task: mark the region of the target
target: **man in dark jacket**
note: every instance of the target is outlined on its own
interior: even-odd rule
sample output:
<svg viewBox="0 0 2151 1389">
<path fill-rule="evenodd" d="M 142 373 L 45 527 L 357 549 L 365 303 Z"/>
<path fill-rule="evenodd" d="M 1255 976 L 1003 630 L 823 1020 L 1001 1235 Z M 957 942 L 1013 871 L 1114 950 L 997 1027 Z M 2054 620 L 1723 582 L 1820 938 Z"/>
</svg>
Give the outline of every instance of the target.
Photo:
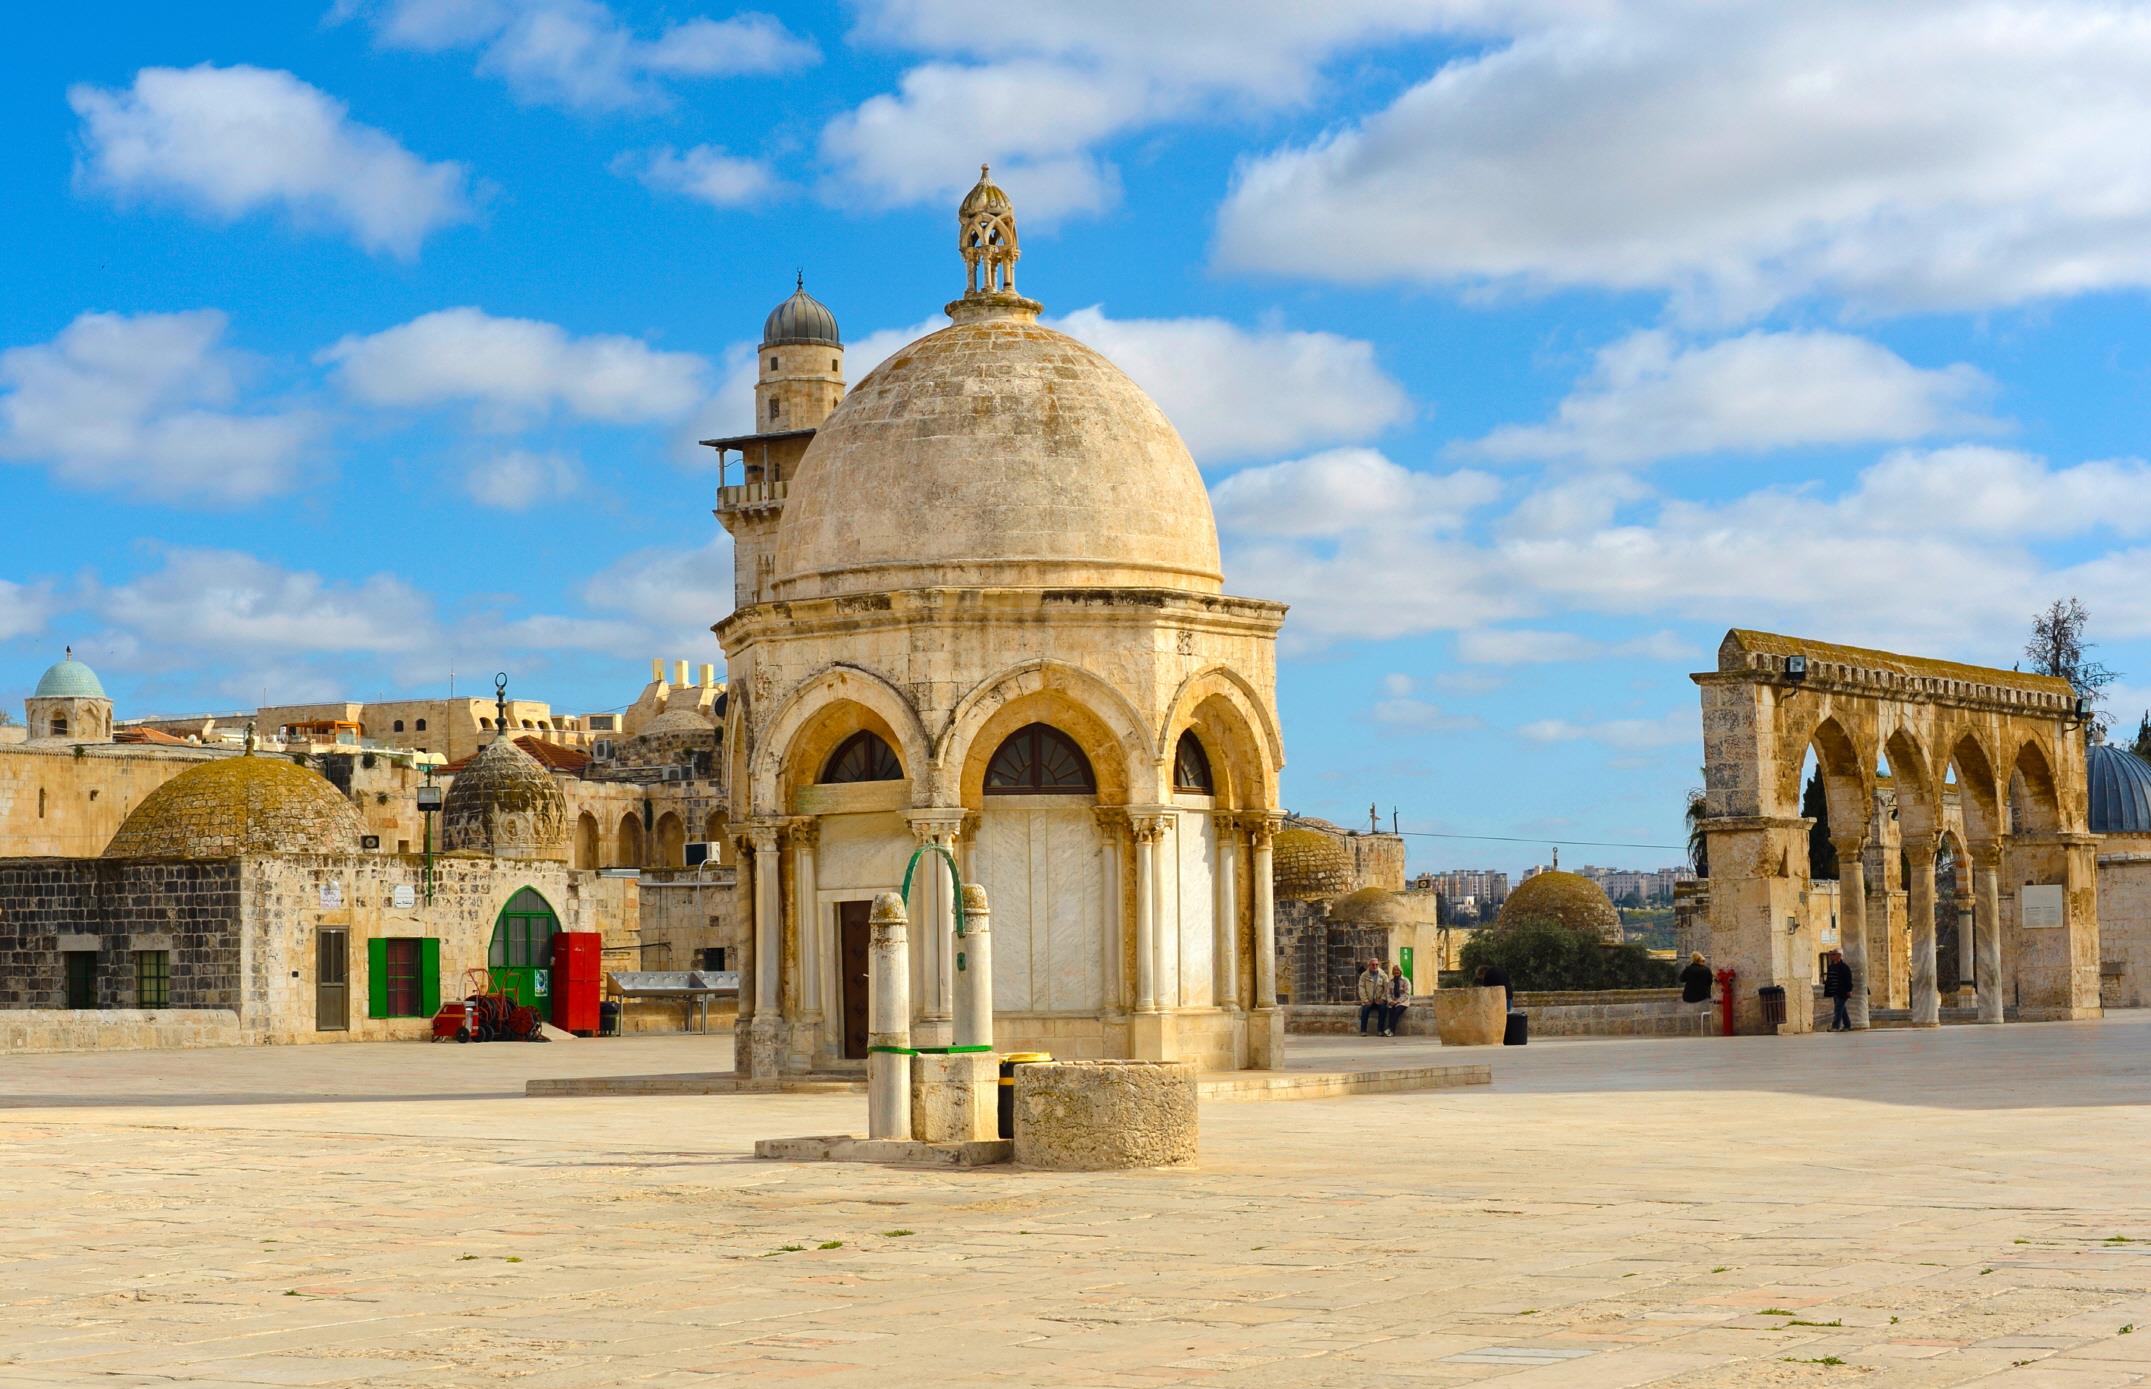
<svg viewBox="0 0 2151 1389">
<path fill-rule="evenodd" d="M 1834 1000 L 1834 1012 L 1829 1031 L 1852 1030 L 1847 1009 L 1852 987 L 1852 973 L 1840 951 L 1832 950 L 1829 954 L 1824 976 L 1824 997 Z"/>
<path fill-rule="evenodd" d="M 1474 982 L 1478 987 L 1501 987 L 1504 991 L 1504 1009 L 1513 1007 L 1513 988 L 1505 971 L 1498 966 L 1492 965 L 1482 965 L 1475 971 Z"/>
<path fill-rule="evenodd" d="M 1694 952 L 1689 962 L 1677 977 L 1682 987 L 1682 1002 L 1690 1004 L 1707 1003 L 1711 996 L 1713 977 L 1702 952 Z"/>
</svg>

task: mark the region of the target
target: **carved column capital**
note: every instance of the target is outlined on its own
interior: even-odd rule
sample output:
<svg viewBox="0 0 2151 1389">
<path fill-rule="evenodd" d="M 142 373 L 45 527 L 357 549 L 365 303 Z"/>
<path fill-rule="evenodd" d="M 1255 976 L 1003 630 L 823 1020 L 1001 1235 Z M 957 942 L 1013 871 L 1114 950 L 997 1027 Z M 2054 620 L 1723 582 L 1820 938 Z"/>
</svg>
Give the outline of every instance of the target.
<svg viewBox="0 0 2151 1389">
<path fill-rule="evenodd" d="M 945 845 L 953 842 L 961 836 L 968 813 L 961 807 L 919 809 L 907 812 L 906 819 L 917 843 L 939 842 Z"/>
<path fill-rule="evenodd" d="M 778 850 L 784 831 L 784 821 L 771 819 L 751 822 L 746 828 L 744 838 L 756 855 L 767 854 L 774 855 Z"/>
<path fill-rule="evenodd" d="M 1283 825 L 1283 816 L 1268 812 L 1256 812 L 1246 817 L 1246 824 L 1254 845 L 1259 848 L 1268 848 Z"/>
<path fill-rule="evenodd" d="M 1900 847 L 1909 863 L 1916 867 L 1932 866 L 1937 852 L 1937 838 L 1932 833 L 1922 834 L 1906 833 L 1903 838 Z"/>
<path fill-rule="evenodd" d="M 820 831 L 820 818 L 813 815 L 789 818 L 783 823 L 786 840 L 792 847 L 811 849 L 817 847 Z"/>
</svg>

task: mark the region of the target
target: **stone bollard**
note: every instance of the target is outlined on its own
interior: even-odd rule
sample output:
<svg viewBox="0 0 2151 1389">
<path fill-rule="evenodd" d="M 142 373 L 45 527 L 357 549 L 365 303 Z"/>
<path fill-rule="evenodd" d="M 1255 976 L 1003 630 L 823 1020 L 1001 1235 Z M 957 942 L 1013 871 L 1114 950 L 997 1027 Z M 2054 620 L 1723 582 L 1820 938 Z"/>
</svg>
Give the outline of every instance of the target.
<svg viewBox="0 0 2151 1389">
<path fill-rule="evenodd" d="M 1199 1150 L 1196 1068 L 1189 1062 L 1102 1060 L 1027 1065 L 1015 1067 L 1014 1156 L 1019 1165 L 1056 1170 L 1095 1170 L 1191 1165 Z"/>
<path fill-rule="evenodd" d="M 953 1046 L 991 1048 L 993 1044 L 993 1012 L 990 910 L 985 888 L 975 883 L 963 887 L 964 935 L 956 942 Z"/>
<path fill-rule="evenodd" d="M 1437 1033 L 1444 1046 L 1500 1045 L 1504 1038 L 1507 1010 L 1505 989 L 1498 987 L 1441 988 L 1432 996 Z"/>
<path fill-rule="evenodd" d="M 910 997 L 906 906 L 894 892 L 877 895 L 871 908 L 869 947 L 869 1036 L 868 1077 L 869 1137 L 873 1139 L 908 1139 L 912 1136 L 910 1080 Z"/>
</svg>

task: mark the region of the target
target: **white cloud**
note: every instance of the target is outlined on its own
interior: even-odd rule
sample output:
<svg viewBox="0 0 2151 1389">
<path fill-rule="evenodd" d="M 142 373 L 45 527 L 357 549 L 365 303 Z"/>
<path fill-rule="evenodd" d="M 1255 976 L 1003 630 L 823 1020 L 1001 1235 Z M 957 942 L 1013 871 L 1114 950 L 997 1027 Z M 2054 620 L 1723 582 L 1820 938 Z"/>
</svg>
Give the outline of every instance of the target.
<svg viewBox="0 0 2151 1389">
<path fill-rule="evenodd" d="M 464 490 L 475 502 L 491 508 L 519 512 L 573 495 L 580 487 L 582 472 L 576 460 L 565 454 L 513 449 L 483 457 L 471 465 L 464 478 Z"/>
<path fill-rule="evenodd" d="M 1293 604 L 1285 635 L 1300 651 L 1333 640 L 1393 638 L 1456 630 L 1467 656 L 1509 659 L 1563 656 L 1588 650 L 1565 636 L 1516 635 L 1508 629 L 1557 615 L 1587 613 L 1668 622 L 1771 627 L 1865 645 L 2005 663 L 2015 657 L 2014 634 L 2054 595 L 2076 593 L 2092 608 L 2101 633 L 2116 640 L 2151 634 L 2151 546 L 2101 549 L 2095 536 L 2137 537 L 2151 531 L 2151 467 L 2136 461 L 2057 466 L 1989 448 L 1892 453 L 1832 498 L 1814 489 L 1764 489 L 1721 502 L 1647 499 L 1586 526 L 1518 527 L 1501 517 L 1467 537 L 1442 532 L 1409 512 L 1371 518 L 1342 532 L 1302 538 L 1225 535 L 1229 587 Z M 1671 660 L 1680 641 L 1661 633 L 1608 641 L 1603 651 Z"/>
<path fill-rule="evenodd" d="M 27 583 L 0 579 L 0 642 L 37 634 L 42 631 L 59 606 L 50 583 Z"/>
<path fill-rule="evenodd" d="M 1327 332 L 1242 327 L 1217 318 L 1112 319 L 1097 305 L 1046 321 L 1107 356 L 1156 399 L 1204 464 L 1374 436 L 1410 417 L 1412 404 L 1402 387 L 1378 366 L 1371 343 Z"/>
<path fill-rule="evenodd" d="M 251 502 L 290 488 L 319 426 L 306 411 L 240 413 L 231 409 L 252 364 L 222 342 L 228 322 L 220 311 L 199 310 L 172 314 L 83 313 L 49 343 L 6 349 L 0 359 L 0 458 L 50 465 L 57 479 L 70 486 L 124 491 L 161 500 L 215 504 Z"/>
<path fill-rule="evenodd" d="M 1983 373 L 1965 363 L 1934 370 L 1915 367 L 1891 351 L 1866 339 L 1835 332 L 1755 332 L 1698 346 L 1681 347 L 1665 332 L 1646 330 L 1599 349 L 1593 369 L 1545 424 L 1505 426 L 1457 448 L 1464 455 L 1498 459 L 1551 459 L 1607 466 L 1712 452 L 1755 452 L 1797 446 L 1906 441 L 1939 433 L 1995 428 L 1969 408 L 1993 385 Z"/>
<path fill-rule="evenodd" d="M 1672 293 L 1688 315 L 1734 320 L 1813 292 L 1881 312 L 2009 304 L 2151 282 L 2151 181 L 2142 177 L 2138 152 L 2151 143 L 2151 12 L 2094 0 L 1908 0 L 1880 7 L 1860 0 L 1698 5 L 1694 0 L 1636 0 L 1636 4 L 1535 7 L 1505 14 L 1495 42 L 1450 62 L 1371 118 L 1243 164 L 1220 218 L 1219 256 L 1226 265 L 1357 283 L 1419 282 L 1535 289 L 1584 286 Z"/>
<path fill-rule="evenodd" d="M 1457 640 L 1458 659 L 1477 664 L 1510 665 L 1562 663 L 1611 658 L 1634 657 L 1664 661 L 1700 659 L 1703 654 L 1671 632 L 1662 631 L 1623 641 L 1603 641 L 1568 632 L 1542 629 L 1489 628 L 1460 633 Z"/>
<path fill-rule="evenodd" d="M 768 75 L 801 69 L 819 62 L 819 48 L 767 14 L 743 13 L 723 20 L 699 17 L 666 26 L 653 37 L 639 37 L 609 7 L 594 0 L 385 0 L 378 4 L 344 0 L 331 11 L 332 20 L 367 14 L 382 46 L 429 51 L 477 46 L 479 72 L 502 78 L 521 101 L 583 111 L 607 111 L 669 105 L 672 79 Z"/>
<path fill-rule="evenodd" d="M 952 202 L 969 184 L 976 162 L 988 159 L 1026 217 L 1049 218 L 1108 207 L 1118 198 L 1119 173 L 1093 150 L 1107 140 L 1177 118 L 1211 119 L 1302 104 L 1314 93 L 1322 65 L 1349 50 L 1438 28 L 1448 15 L 1477 8 L 1476 0 L 1429 4 L 1422 0 L 1342 0 L 1314 6 L 1299 0 L 1254 0 L 1232 5 L 1161 5 L 1133 0 L 1037 0 L 1022 7 L 1019 19 L 994 0 L 885 0 L 861 7 L 856 38 L 929 56 L 899 76 L 896 92 L 875 96 L 825 128 L 821 153 L 847 197 L 861 193 L 887 204 Z"/>
<path fill-rule="evenodd" d="M 329 227 L 348 234 L 365 250 L 410 258 L 431 232 L 474 217 L 468 173 L 458 162 L 425 162 L 384 131 L 350 120 L 346 105 L 287 72 L 246 66 L 220 68 L 205 64 L 190 69 L 144 68 L 125 91 L 76 84 L 67 97 L 82 122 L 77 182 L 120 199 L 171 203 L 226 222 L 263 210 L 280 210 L 303 228 Z"/>
<path fill-rule="evenodd" d="M 431 599 L 402 579 L 383 573 L 355 582 L 326 580 L 314 572 L 290 570 L 247 554 L 224 550 L 173 548 L 165 551 L 160 570 L 93 594 L 93 610 L 146 647 L 187 649 L 203 660 L 274 653 L 403 653 L 421 649 L 435 638 L 436 628 Z"/>
<path fill-rule="evenodd" d="M 1443 732 L 1467 730 L 1481 726 L 1480 720 L 1473 717 L 1456 715 L 1414 695 L 1415 682 L 1409 676 L 1390 674 L 1383 681 L 1384 697 L 1375 703 L 1371 712 L 1375 721 L 1386 726 L 1420 732 Z"/>
<path fill-rule="evenodd" d="M 469 402 L 488 425 L 511 428 L 558 407 L 585 419 L 621 424 L 669 420 L 686 415 L 704 395 L 707 362 L 692 353 L 658 352 L 635 338 L 605 334 L 573 337 L 556 325 L 536 320 L 495 317 L 469 306 L 436 311 L 376 334 L 348 336 L 318 354 L 317 361 L 333 365 L 341 386 L 355 398 L 377 405 L 420 407 Z"/>
<path fill-rule="evenodd" d="M 716 146 L 699 145 L 680 153 L 668 146 L 620 157 L 612 164 L 615 172 L 631 174 L 653 189 L 679 194 L 721 209 L 748 206 L 768 201 L 781 186 L 765 161 L 733 155 Z"/>
<path fill-rule="evenodd" d="M 1677 710 L 1658 719 L 1616 719 L 1591 722 L 1577 722 L 1559 719 L 1540 720 L 1522 725 L 1517 732 L 1526 739 L 1539 742 L 1593 741 L 1619 750 L 1634 751 L 1669 747 L 1700 741 L 1700 724 L 1693 710 Z"/>
<path fill-rule="evenodd" d="M 1493 501 L 1501 491 L 1497 479 L 1469 470 L 1436 476 L 1403 468 L 1373 449 L 1345 447 L 1282 463 L 1247 469 L 1220 482 L 1213 490 L 1213 503 L 1221 528 L 1244 535 L 1289 536 L 1334 536 L 1359 528 L 1400 520 L 1444 530 L 1460 527 L 1468 514 Z"/>
</svg>

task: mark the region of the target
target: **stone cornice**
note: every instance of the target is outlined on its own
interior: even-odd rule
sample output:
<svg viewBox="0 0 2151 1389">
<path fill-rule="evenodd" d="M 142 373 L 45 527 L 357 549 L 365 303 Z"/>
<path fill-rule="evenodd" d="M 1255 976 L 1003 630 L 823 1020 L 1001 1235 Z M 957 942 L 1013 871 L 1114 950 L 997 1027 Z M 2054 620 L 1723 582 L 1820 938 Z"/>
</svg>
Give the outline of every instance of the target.
<svg viewBox="0 0 2151 1389">
<path fill-rule="evenodd" d="M 970 628 L 983 624 L 1031 625 L 1043 616 L 1113 626 L 1184 626 L 1233 635 L 1273 636 L 1282 625 L 1287 605 L 1271 601 L 1159 588 L 961 588 L 945 587 L 769 601 L 737 609 L 713 628 L 728 655 L 774 629 L 788 636 L 807 636 L 885 626 L 949 625 Z"/>
</svg>

